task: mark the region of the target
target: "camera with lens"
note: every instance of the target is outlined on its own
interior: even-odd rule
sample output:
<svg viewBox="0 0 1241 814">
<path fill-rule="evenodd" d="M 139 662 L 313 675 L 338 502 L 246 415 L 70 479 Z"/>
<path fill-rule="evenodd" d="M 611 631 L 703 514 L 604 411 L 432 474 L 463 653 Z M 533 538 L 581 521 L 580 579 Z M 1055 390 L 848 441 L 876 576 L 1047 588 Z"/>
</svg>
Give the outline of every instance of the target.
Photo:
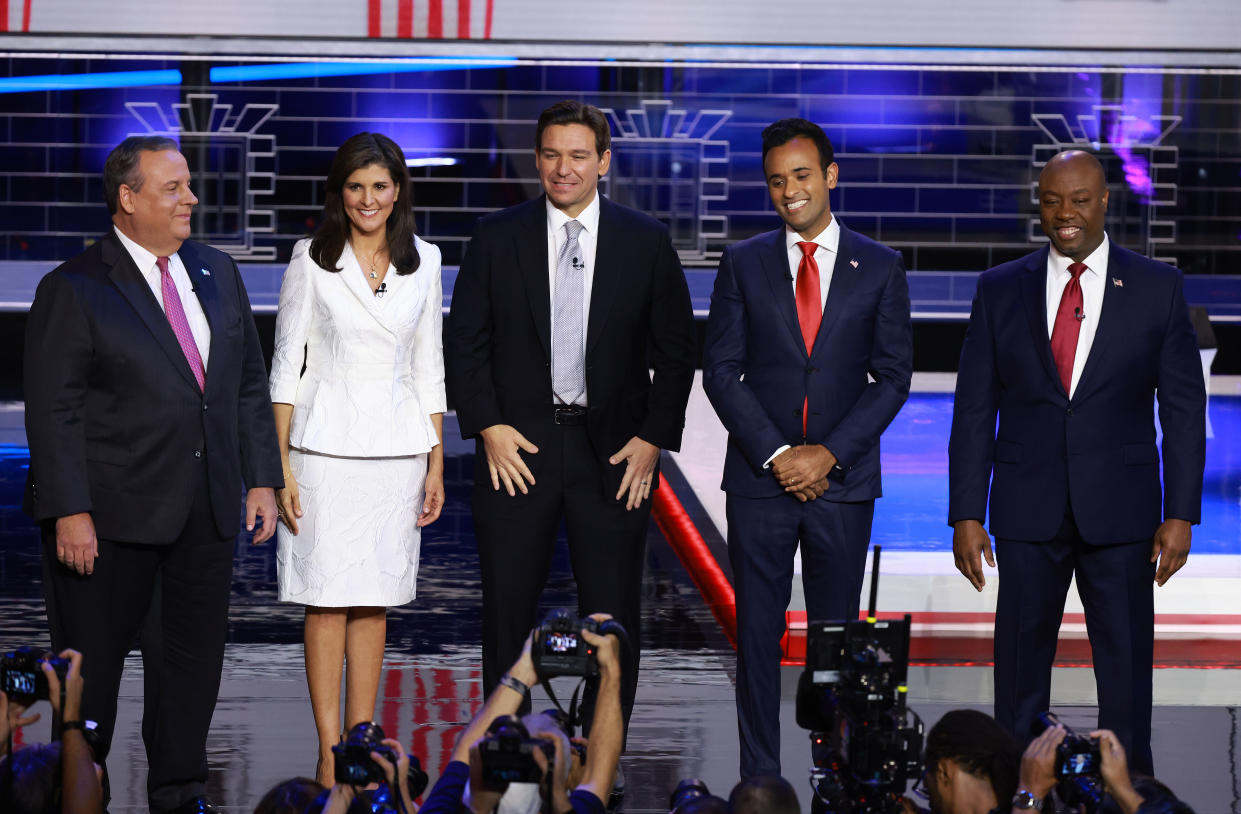
<svg viewBox="0 0 1241 814">
<path fill-rule="evenodd" d="M 396 767 L 398 758 L 393 750 L 382 742 L 386 736 L 379 724 L 372 722 L 364 722 L 356 725 L 349 731 L 344 742 L 331 747 L 335 757 L 335 781 L 339 783 L 360 787 L 375 783 L 382 783 L 386 780 L 382 767 L 370 758 L 371 753 L 376 752 Z"/>
<path fill-rule="evenodd" d="M 876 620 L 875 606 L 880 548 L 875 547 L 870 606 L 867 620 L 810 623 L 807 634 L 806 667 L 799 680 L 796 702 L 797 725 L 810 731 L 812 765 L 811 780 L 816 794 L 811 809 L 818 814 L 893 814 L 902 810 L 901 798 L 909 781 L 920 776 L 924 724 L 906 704 L 911 617 L 907 614 L 901 620 Z"/>
<path fill-rule="evenodd" d="M 46 662 L 52 666 L 63 687 L 70 666 L 68 660 L 59 657 L 50 652 L 38 650 L 30 647 L 20 647 L 10 652 L 0 655 L 0 687 L 10 699 L 20 704 L 27 706 L 39 700 L 50 700 L 50 691 L 46 675 L 41 671 L 41 663 Z"/>
<path fill-rule="evenodd" d="M 541 680 L 562 676 L 594 677 L 598 675 L 597 653 L 595 648 L 579 633 L 584 629 L 599 635 L 616 635 L 625 642 L 625 632 L 622 626 L 613 620 L 599 622 L 590 617 L 580 619 L 566 609 L 553 609 L 533 632 L 531 656 L 536 672 Z"/>
<path fill-rule="evenodd" d="M 543 778 L 543 771 L 534 760 L 535 749 L 543 751 L 549 766 L 555 761 L 555 747 L 552 742 L 539 738 L 532 738 L 522 721 L 510 715 L 503 715 L 496 718 L 479 744 L 483 778 L 490 786 L 501 786 L 508 783 L 540 783 Z"/>
<path fill-rule="evenodd" d="M 1087 812 L 1097 811 L 1102 802 L 1104 790 L 1101 774 L 1101 755 L 1098 739 L 1076 733 L 1050 711 L 1039 714 L 1039 721 L 1045 729 L 1060 725 L 1065 729 L 1065 737 L 1057 747 L 1055 760 L 1054 773 L 1058 782 L 1057 792 L 1062 801 L 1071 806 L 1084 807 Z"/>
</svg>

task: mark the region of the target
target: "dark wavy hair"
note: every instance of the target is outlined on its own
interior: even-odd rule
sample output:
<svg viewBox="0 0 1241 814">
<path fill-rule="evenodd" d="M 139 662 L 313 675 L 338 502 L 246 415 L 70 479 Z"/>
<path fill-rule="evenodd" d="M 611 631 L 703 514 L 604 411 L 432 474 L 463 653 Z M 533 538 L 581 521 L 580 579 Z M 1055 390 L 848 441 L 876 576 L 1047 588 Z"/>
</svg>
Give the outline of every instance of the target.
<svg viewBox="0 0 1241 814">
<path fill-rule="evenodd" d="M 825 172 L 834 160 L 834 150 L 830 140 L 820 126 L 803 118 L 787 118 L 774 122 L 762 131 L 762 158 L 765 173 L 765 159 L 769 151 L 799 137 L 811 140 L 817 147 L 820 157 L 821 169 Z"/>
<path fill-rule="evenodd" d="M 414 244 L 415 227 L 411 186 L 404 154 L 393 140 L 381 134 L 363 132 L 350 137 L 337 150 L 327 177 L 325 201 L 319 224 L 314 233 L 309 252 L 315 263 L 327 271 L 339 272 L 338 263 L 350 234 L 350 222 L 344 210 L 342 193 L 345 182 L 355 171 L 375 164 L 387 170 L 397 188 L 397 198 L 386 223 L 386 237 L 390 260 L 400 275 L 412 274 L 420 266 L 420 258 Z"/>
<path fill-rule="evenodd" d="M 925 765 L 928 772 L 934 772 L 940 760 L 951 759 L 972 775 L 989 780 L 997 799 L 1001 804 L 1012 799 L 1017 789 L 1022 750 L 1016 740 L 989 715 L 973 709 L 959 709 L 947 712 L 932 728 L 927 738 L 925 750 Z"/>
</svg>

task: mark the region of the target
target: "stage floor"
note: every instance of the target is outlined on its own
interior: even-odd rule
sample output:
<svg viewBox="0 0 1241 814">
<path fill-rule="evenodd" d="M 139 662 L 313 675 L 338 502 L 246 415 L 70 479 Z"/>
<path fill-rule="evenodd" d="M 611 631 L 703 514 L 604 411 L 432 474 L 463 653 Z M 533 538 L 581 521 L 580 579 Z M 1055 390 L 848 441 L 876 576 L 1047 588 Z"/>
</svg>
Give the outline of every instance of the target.
<svg viewBox="0 0 1241 814">
<path fill-rule="evenodd" d="M 1237 754 L 1241 675 L 1237 669 L 1203 669 L 1204 665 L 1232 663 L 1241 629 L 1236 619 L 1241 553 L 1241 397 L 1213 396 L 1203 525 L 1196 528 L 1190 566 L 1160 593 L 1161 641 L 1207 641 L 1196 669 L 1169 666 L 1156 671 L 1155 754 L 1159 776 L 1200 812 L 1241 812 L 1241 758 Z M 951 566 L 950 531 L 944 523 L 946 500 L 946 443 L 950 396 L 929 391 L 913 396 L 884 439 L 885 495 L 876 512 L 875 541 L 884 545 L 880 608 L 920 613 L 930 620 L 914 632 L 933 649 L 910 673 L 910 704 L 930 726 L 944 711 L 963 706 L 990 708 L 990 668 L 959 665 L 988 650 L 988 594 L 975 594 Z M 665 540 L 651 531 L 644 592 L 642 679 L 624 764 L 629 788 L 626 812 L 666 812 L 668 793 L 682 777 L 696 776 L 724 797 L 736 778 L 737 748 L 733 687 L 735 655 Z M 390 613 L 388 651 L 377 719 L 421 756 L 434 781 L 457 734 L 480 702 L 478 659 L 480 597 L 468 502 L 474 448 L 460 441 L 450 419 L 447 448 L 448 507 L 424 538 L 417 601 Z M 211 795 L 229 811 L 249 811 L 268 787 L 284 778 L 314 772 L 315 738 L 302 670 L 300 608 L 275 602 L 273 546 L 252 547 L 239 539 L 224 681 L 210 739 Z M 21 428 L 21 405 L 0 405 L 0 646 L 46 645 L 36 535 L 19 508 L 28 457 Z M 709 543 L 718 546 L 722 537 L 719 438 L 699 390 L 691 406 L 685 451 L 673 458 L 668 474 Z M 117 738 L 110 763 L 114 790 L 112 813 L 144 810 L 145 764 L 139 729 L 142 690 L 140 661 L 133 656 L 122 691 Z M 793 722 L 793 694 L 798 668 L 786 667 L 782 733 L 784 770 L 809 810 L 807 737 Z M 1094 686 L 1089 669 L 1066 667 L 1056 669 L 1053 694 L 1064 720 L 1083 730 L 1093 725 Z M 544 600 L 547 607 L 576 605 L 567 555 L 558 554 Z M 47 738 L 46 721 L 25 731 L 27 742 Z M 1076 636 L 1071 619 L 1064 630 L 1067 641 Z M 957 643 L 935 650 L 937 640 Z"/>
</svg>

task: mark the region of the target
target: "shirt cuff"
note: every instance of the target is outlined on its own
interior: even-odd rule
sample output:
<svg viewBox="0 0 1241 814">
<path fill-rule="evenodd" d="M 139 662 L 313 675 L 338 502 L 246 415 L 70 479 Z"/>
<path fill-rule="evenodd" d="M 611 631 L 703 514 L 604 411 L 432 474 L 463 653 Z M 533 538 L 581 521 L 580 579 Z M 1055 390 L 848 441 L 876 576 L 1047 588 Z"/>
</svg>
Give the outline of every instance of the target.
<svg viewBox="0 0 1241 814">
<path fill-rule="evenodd" d="M 764 469 L 768 469 L 775 458 L 791 448 L 791 445 L 786 444 L 779 447 L 764 463 L 762 467 Z"/>
</svg>

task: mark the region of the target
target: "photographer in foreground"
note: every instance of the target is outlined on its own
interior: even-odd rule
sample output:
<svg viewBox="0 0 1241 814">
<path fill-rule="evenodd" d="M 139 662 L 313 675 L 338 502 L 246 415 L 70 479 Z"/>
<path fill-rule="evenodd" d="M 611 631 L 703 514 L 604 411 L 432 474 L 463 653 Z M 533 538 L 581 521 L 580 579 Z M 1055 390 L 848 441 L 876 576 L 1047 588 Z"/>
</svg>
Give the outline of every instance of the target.
<svg viewBox="0 0 1241 814">
<path fill-rule="evenodd" d="M 1017 787 L 1021 750 L 1015 739 L 989 715 L 973 709 L 958 709 L 946 713 L 930 730 L 926 743 L 922 781 L 932 814 L 983 814 L 1005 810 Z M 904 812 L 919 811 L 907 797 L 904 802 Z"/>
<path fill-rule="evenodd" d="M 528 636 L 519 659 L 503 677 L 482 708 L 458 739 L 449 764 L 421 808 L 422 814 L 456 814 L 463 805 L 476 814 L 487 814 L 496 808 L 508 784 L 491 782 L 484 777 L 481 744 L 498 717 L 514 715 L 529 697 L 529 688 L 540 681 L 531 654 L 531 640 Z M 611 789 L 622 747 L 623 725 L 620 700 L 621 674 L 618 640 L 614 635 L 601 636 L 583 628 L 578 634 L 597 650 L 598 680 L 593 719 L 583 777 L 579 785 L 569 794 L 559 783 L 551 782 L 551 799 L 543 798 L 543 809 L 559 814 L 570 811 L 602 814 Z M 543 749 L 534 749 L 531 753 L 543 776 L 542 786 L 546 796 L 548 772 L 554 778 L 565 777 L 565 766 L 571 758 L 561 739 L 550 735 L 541 736 L 553 745 L 551 761 Z M 594 614 L 591 618 L 602 623 L 612 617 L 605 614 Z M 470 786 L 469 798 L 464 800 L 467 780 Z"/>
<path fill-rule="evenodd" d="M 1171 792 L 1156 782 L 1138 784 L 1151 791 L 1146 794 L 1139 793 L 1130 775 L 1126 754 L 1117 736 L 1111 730 L 1096 730 L 1089 734 L 1098 746 L 1099 764 L 1098 775 L 1106 795 L 1097 807 L 1081 806 L 1087 813 L 1117 811 L 1123 814 L 1150 814 L 1167 811 L 1190 812 L 1189 807 L 1179 802 Z M 1029 745 L 1022 757 L 1019 790 L 1013 801 L 1012 814 L 1024 814 L 1031 811 L 1053 811 L 1046 799 L 1061 781 L 1057 776 L 1057 759 L 1061 744 L 1072 734 L 1062 723 L 1049 727 Z M 1067 805 L 1066 810 L 1078 810 Z"/>
<path fill-rule="evenodd" d="M 63 684 L 55 668 L 44 658 L 37 665 L 46 683 L 47 697 L 53 709 L 53 735 L 59 727 L 59 742 L 28 746 L 4 757 L 0 764 L 0 811 L 16 814 L 41 814 L 49 810 L 49 803 L 58 797 L 61 802 L 60 811 L 70 814 L 92 814 L 103 811 L 102 789 L 92 750 L 86 739 L 84 722 L 81 715 L 83 684 L 81 670 L 82 654 L 67 648 L 59 654 L 59 659 L 68 661 Z M 13 731 L 38 719 L 38 715 L 23 717 L 25 699 L 10 698 L 0 691 L 0 746 L 7 752 Z"/>
</svg>

